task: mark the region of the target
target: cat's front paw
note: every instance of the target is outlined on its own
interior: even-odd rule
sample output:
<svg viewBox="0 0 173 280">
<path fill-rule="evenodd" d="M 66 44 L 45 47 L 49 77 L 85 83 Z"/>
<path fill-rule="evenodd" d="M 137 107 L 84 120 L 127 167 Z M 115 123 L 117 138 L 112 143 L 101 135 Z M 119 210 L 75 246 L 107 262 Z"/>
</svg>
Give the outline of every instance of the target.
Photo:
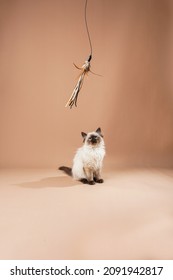
<svg viewBox="0 0 173 280">
<path fill-rule="evenodd" d="M 94 180 L 87 182 L 91 185 L 94 185 L 95 183 L 95 181 Z"/>
<path fill-rule="evenodd" d="M 103 183 L 105 181 L 102 179 L 96 179 L 96 182 L 99 183 Z"/>
</svg>

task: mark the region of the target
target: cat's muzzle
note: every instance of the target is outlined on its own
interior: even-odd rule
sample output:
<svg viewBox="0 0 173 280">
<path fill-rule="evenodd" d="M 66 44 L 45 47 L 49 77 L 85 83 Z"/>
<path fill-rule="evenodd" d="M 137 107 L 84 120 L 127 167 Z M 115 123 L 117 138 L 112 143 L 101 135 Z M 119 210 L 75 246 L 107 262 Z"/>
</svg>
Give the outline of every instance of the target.
<svg viewBox="0 0 173 280">
<path fill-rule="evenodd" d="M 90 141 L 92 144 L 96 144 L 98 141 L 98 137 L 97 136 L 93 136 L 93 138 L 92 136 Z"/>
</svg>

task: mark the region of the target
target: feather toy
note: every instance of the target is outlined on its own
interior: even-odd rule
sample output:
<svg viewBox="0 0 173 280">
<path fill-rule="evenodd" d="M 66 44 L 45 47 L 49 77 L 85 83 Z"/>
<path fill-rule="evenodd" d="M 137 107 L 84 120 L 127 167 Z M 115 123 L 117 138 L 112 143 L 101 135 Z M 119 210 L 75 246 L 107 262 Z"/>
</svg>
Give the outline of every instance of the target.
<svg viewBox="0 0 173 280">
<path fill-rule="evenodd" d="M 90 72 L 94 74 L 90 69 L 90 62 L 92 58 L 92 45 L 90 36 L 88 27 L 86 14 L 87 8 L 87 4 L 88 0 L 86 0 L 85 3 L 85 24 L 87 33 L 90 46 L 90 54 L 88 58 L 82 66 L 83 67 L 79 67 L 74 64 L 75 67 L 81 71 L 80 75 L 79 76 L 78 80 L 75 86 L 71 96 L 67 103 L 66 103 L 65 107 L 70 107 L 70 109 L 75 105 L 77 108 L 77 102 L 79 93 L 82 87 L 86 73 L 87 75 L 89 71 Z"/>
<path fill-rule="evenodd" d="M 92 56 L 90 55 L 89 57 L 82 66 L 83 67 L 79 67 L 74 64 L 74 65 L 77 69 L 81 70 L 81 74 L 79 76 L 78 80 L 74 89 L 70 98 L 65 106 L 65 107 L 69 106 L 71 109 L 75 103 L 75 106 L 77 106 L 77 102 L 79 91 L 81 90 L 84 80 L 85 75 L 90 71 L 90 63 Z"/>
</svg>

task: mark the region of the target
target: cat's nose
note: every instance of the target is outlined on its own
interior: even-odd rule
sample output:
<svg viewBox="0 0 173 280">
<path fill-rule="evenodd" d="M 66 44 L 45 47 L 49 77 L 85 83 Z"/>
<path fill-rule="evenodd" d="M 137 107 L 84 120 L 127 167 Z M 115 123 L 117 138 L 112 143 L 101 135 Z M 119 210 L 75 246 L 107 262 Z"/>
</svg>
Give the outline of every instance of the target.
<svg viewBox="0 0 173 280">
<path fill-rule="evenodd" d="M 93 142 L 96 142 L 97 140 L 97 136 L 93 136 L 92 139 Z"/>
</svg>

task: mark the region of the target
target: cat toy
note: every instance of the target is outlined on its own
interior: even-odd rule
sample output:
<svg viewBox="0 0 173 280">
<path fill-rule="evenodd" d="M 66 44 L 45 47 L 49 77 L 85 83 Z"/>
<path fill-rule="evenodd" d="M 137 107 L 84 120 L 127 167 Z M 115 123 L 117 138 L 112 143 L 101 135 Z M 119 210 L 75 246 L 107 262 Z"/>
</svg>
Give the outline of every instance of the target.
<svg viewBox="0 0 173 280">
<path fill-rule="evenodd" d="M 92 45 L 89 31 L 87 22 L 87 18 L 86 14 L 87 10 L 87 6 L 88 0 L 86 0 L 85 3 L 85 24 L 87 33 L 90 46 L 90 54 L 88 58 L 82 66 L 83 67 L 79 67 L 74 64 L 75 67 L 81 71 L 80 75 L 79 76 L 78 80 L 75 86 L 71 96 L 67 103 L 66 103 L 65 107 L 70 107 L 70 109 L 75 105 L 77 108 L 77 102 L 79 93 L 82 87 L 84 81 L 85 75 L 89 73 L 90 72 L 94 74 L 90 69 L 90 62 L 92 58 Z"/>
</svg>

